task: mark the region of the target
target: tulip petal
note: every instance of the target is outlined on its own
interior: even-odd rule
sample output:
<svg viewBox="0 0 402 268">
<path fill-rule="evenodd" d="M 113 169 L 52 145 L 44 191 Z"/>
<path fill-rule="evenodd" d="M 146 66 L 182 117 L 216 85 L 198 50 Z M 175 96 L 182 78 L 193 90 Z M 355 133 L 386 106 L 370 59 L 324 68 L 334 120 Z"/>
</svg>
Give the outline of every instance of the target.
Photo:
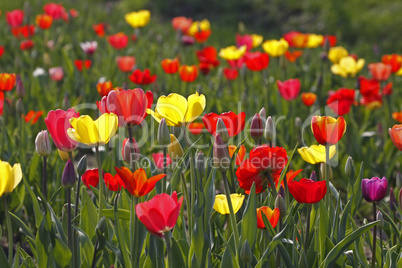
<svg viewBox="0 0 402 268">
<path fill-rule="evenodd" d="M 187 111 L 185 117 L 185 121 L 186 123 L 190 123 L 200 116 L 204 110 L 206 105 L 206 99 L 204 95 L 203 94 L 199 95 L 198 92 L 195 94 L 193 94 L 188 97 L 188 106 Z"/>
<path fill-rule="evenodd" d="M 95 119 L 94 125 L 96 126 L 98 134 L 98 138 L 97 142 L 102 145 L 108 143 L 111 137 L 116 133 L 118 125 L 118 120 L 117 115 L 116 115 L 112 113 L 103 113 L 96 121 Z"/>
<path fill-rule="evenodd" d="M 187 101 L 184 97 L 176 93 L 172 93 L 167 96 L 162 96 L 158 99 L 156 108 L 155 112 L 159 114 L 161 118 L 165 118 L 168 125 L 173 125 L 169 123 L 171 123 L 175 126 L 181 126 L 184 122 L 188 105 L 187 106 Z"/>
<path fill-rule="evenodd" d="M 0 196 L 3 196 L 3 194 L 11 192 L 13 188 L 13 181 L 10 182 L 10 180 L 13 180 L 12 175 L 12 170 L 10 164 L 7 162 L 1 161 L 0 164 L 0 179 L 1 177 L 0 184 Z"/>
</svg>

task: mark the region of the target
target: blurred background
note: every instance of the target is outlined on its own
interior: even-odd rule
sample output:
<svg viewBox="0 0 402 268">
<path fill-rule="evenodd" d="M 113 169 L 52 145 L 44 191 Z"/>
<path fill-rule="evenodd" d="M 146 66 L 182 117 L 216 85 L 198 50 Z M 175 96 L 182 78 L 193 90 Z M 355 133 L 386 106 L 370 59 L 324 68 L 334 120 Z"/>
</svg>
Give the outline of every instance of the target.
<svg viewBox="0 0 402 268">
<path fill-rule="evenodd" d="M 388 53 L 402 53 L 402 43 L 400 27 L 402 23 L 402 0 L 351 0 L 347 1 L 327 0 L 228 0 L 221 1 L 211 0 L 192 0 L 188 1 L 180 0 L 128 0 L 114 1 L 92 0 L 73 1 L 52 1 L 63 4 L 67 8 L 74 8 L 84 15 L 80 18 L 88 20 L 84 25 L 91 25 L 92 20 L 91 13 L 96 13 L 98 20 L 103 19 L 106 23 L 120 17 L 122 25 L 125 24 L 121 14 L 141 9 L 149 9 L 152 14 L 152 22 L 156 24 L 170 23 L 171 18 L 178 16 L 184 16 L 191 17 L 196 20 L 206 18 L 210 20 L 213 32 L 210 43 L 219 40 L 220 46 L 234 43 L 234 33 L 241 31 L 262 34 L 266 38 L 277 38 L 289 31 L 299 31 L 308 33 L 327 34 L 337 35 L 340 44 L 345 46 L 353 53 L 360 54 L 368 60 L 378 60 L 381 54 Z M 51 1 L 37 0 L 22 1 L 22 0 L 9 1 L 1 0 L 0 8 L 4 17 L 5 12 L 16 8 L 20 8 L 36 10 Z"/>
</svg>

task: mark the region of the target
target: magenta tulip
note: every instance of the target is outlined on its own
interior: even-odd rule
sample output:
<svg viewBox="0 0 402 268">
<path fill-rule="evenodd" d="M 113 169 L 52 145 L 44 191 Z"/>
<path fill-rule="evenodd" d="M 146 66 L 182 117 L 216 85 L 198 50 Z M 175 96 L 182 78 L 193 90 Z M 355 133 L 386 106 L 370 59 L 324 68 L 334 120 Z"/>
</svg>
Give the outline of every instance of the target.
<svg viewBox="0 0 402 268">
<path fill-rule="evenodd" d="M 362 190 L 362 194 L 365 200 L 369 202 L 378 202 L 382 200 L 385 196 L 387 192 L 387 180 L 384 176 L 381 180 L 379 177 L 374 177 L 370 179 L 363 179 L 361 184 Z"/>
<path fill-rule="evenodd" d="M 301 86 L 299 79 L 290 79 L 283 82 L 282 83 L 279 79 L 277 82 L 277 84 L 279 91 L 279 92 L 284 99 L 288 101 L 289 101 L 293 100 L 297 98 L 299 94 Z"/>
</svg>

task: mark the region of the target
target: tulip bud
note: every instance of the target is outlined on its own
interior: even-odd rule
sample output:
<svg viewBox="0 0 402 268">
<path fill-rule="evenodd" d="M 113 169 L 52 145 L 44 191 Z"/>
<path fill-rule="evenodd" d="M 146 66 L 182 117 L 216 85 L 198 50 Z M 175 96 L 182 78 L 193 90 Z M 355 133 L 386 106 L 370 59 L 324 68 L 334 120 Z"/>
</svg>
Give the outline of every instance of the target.
<svg viewBox="0 0 402 268">
<path fill-rule="evenodd" d="M 169 145 L 168 146 L 168 153 L 171 159 L 176 162 L 182 157 L 184 153 L 180 143 L 177 139 L 175 135 L 171 134 L 170 135 L 170 139 L 171 141 Z"/>
<path fill-rule="evenodd" d="M 17 74 L 16 79 L 16 89 L 17 97 L 21 98 L 25 97 L 25 89 L 19 74 Z"/>
<path fill-rule="evenodd" d="M 59 155 L 62 160 L 62 161 L 66 162 L 70 159 L 69 156 L 68 152 L 65 152 L 58 149 L 58 151 Z"/>
<path fill-rule="evenodd" d="M 302 127 L 302 121 L 300 117 L 296 117 L 295 120 L 295 127 L 299 129 Z"/>
<path fill-rule="evenodd" d="M 385 227 L 384 226 L 384 222 L 383 213 L 382 215 L 381 211 L 377 211 L 376 217 L 380 222 L 378 226 L 381 228 Z"/>
<path fill-rule="evenodd" d="M 275 125 L 271 117 L 272 116 L 269 116 L 266 121 L 265 129 L 264 134 L 264 136 L 267 142 L 274 144 L 275 142 L 276 134 L 276 130 Z"/>
<path fill-rule="evenodd" d="M 400 172 L 398 172 L 396 178 L 396 183 L 397 189 L 401 189 L 402 187 L 402 174 L 401 176 Z"/>
<path fill-rule="evenodd" d="M 47 130 L 42 130 L 44 131 L 39 132 L 35 140 L 35 147 L 36 151 L 39 155 L 43 157 L 47 157 L 51 152 L 52 151 L 48 134 Z"/>
<path fill-rule="evenodd" d="M 262 107 L 260 111 L 259 110 L 259 115 L 262 121 L 262 129 L 265 129 L 266 119 L 266 112 L 265 107 Z"/>
<path fill-rule="evenodd" d="M 76 179 L 73 162 L 69 159 L 66 164 L 62 175 L 62 183 L 63 187 L 68 189 L 73 187 L 75 183 Z"/>
<path fill-rule="evenodd" d="M 82 176 L 85 172 L 87 168 L 87 155 L 84 155 L 79 161 L 77 167 L 77 171 L 80 176 Z"/>
<path fill-rule="evenodd" d="M 205 160 L 204 155 L 202 151 L 198 151 L 200 152 L 196 153 L 196 160 L 195 158 L 196 164 L 196 168 L 198 171 L 202 179 L 205 175 Z"/>
<path fill-rule="evenodd" d="M 171 127 L 171 134 L 173 134 L 177 139 L 177 137 L 181 137 L 182 129 L 181 127 Z"/>
<path fill-rule="evenodd" d="M 105 232 L 107 227 L 107 222 L 105 217 L 102 217 L 99 221 L 97 225 L 96 226 L 96 231 L 99 231 L 101 234 Z"/>
<path fill-rule="evenodd" d="M 170 144 L 170 135 L 169 131 L 165 118 L 162 118 L 159 125 L 158 130 L 157 137 L 157 141 L 159 145 L 166 146 Z"/>
<path fill-rule="evenodd" d="M 247 264 L 251 263 L 253 256 L 250 245 L 247 239 L 246 239 L 243 244 L 241 249 L 240 256 L 241 259 L 246 266 L 247 266 Z"/>
<path fill-rule="evenodd" d="M 278 194 L 275 201 L 275 207 L 279 209 L 280 213 L 279 215 L 282 220 L 286 215 L 287 213 L 287 210 L 285 202 L 282 196 L 283 195 Z"/>
<path fill-rule="evenodd" d="M 355 169 L 354 160 L 349 156 L 345 165 L 345 172 L 346 176 L 351 177 L 349 178 L 354 178 L 355 173 Z"/>
<path fill-rule="evenodd" d="M 280 194 L 284 199 L 285 197 L 285 190 L 283 186 L 281 185 L 279 189 L 278 194 Z"/>
<path fill-rule="evenodd" d="M 185 35 L 184 34 L 181 38 L 182 45 L 185 46 L 190 46 L 194 44 L 195 43 L 195 39 L 193 37 Z"/>
<path fill-rule="evenodd" d="M 128 163 L 129 163 L 132 161 L 138 161 L 139 159 L 140 150 L 138 144 L 134 138 L 132 138 L 132 142 L 129 142 L 129 140 L 127 137 L 123 142 L 122 156 L 124 161 Z"/>
<path fill-rule="evenodd" d="M 65 95 L 64 99 L 63 97 L 62 105 L 62 109 L 65 110 L 69 109 L 71 106 L 69 99 L 67 95 Z"/>
<path fill-rule="evenodd" d="M 399 196 L 399 208 L 402 209 L 402 189 L 400 189 Z"/>
<path fill-rule="evenodd" d="M 390 201 L 390 206 L 391 210 L 396 210 L 397 206 L 397 203 L 396 198 L 394 194 L 393 188 L 390 188 L 390 198 L 389 203 Z"/>
<path fill-rule="evenodd" d="M 19 98 L 16 103 L 16 108 L 17 116 L 20 117 L 25 113 L 24 110 L 24 106 L 21 98 Z"/>
<path fill-rule="evenodd" d="M 255 114 L 251 122 L 250 129 L 250 134 L 255 143 L 258 144 L 260 143 L 264 130 L 262 127 L 262 121 L 259 115 L 260 114 Z"/>
<path fill-rule="evenodd" d="M 320 168 L 320 178 L 323 180 L 325 180 L 325 169 L 326 163 L 321 163 Z M 327 165 L 327 167 L 329 170 L 328 175 L 329 173 L 329 179 L 332 179 L 333 178 L 333 174 L 332 169 L 330 165 Z"/>
<path fill-rule="evenodd" d="M 228 143 L 230 137 L 229 136 L 228 131 L 222 119 L 220 118 L 218 118 L 216 126 L 216 135 L 220 135 L 222 139 L 223 142 Z"/>
<path fill-rule="evenodd" d="M 219 134 L 215 136 L 215 139 L 213 149 L 213 156 L 214 160 L 213 162 L 216 169 L 222 173 L 227 171 L 230 165 L 230 158 L 227 144 L 225 144 Z"/>
<path fill-rule="evenodd" d="M 316 182 L 317 180 L 317 176 L 315 171 L 312 171 L 311 176 L 310 174 L 310 179 Z"/>
</svg>

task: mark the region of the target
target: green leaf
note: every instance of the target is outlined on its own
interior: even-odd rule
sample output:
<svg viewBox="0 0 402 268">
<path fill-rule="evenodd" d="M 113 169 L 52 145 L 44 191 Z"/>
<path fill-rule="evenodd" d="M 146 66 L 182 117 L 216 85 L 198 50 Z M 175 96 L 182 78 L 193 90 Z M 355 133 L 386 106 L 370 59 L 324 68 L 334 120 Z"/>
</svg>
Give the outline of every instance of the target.
<svg viewBox="0 0 402 268">
<path fill-rule="evenodd" d="M 130 211 L 128 210 L 122 209 L 118 209 L 117 214 L 119 219 L 124 220 L 130 220 Z M 111 219 L 114 219 L 114 209 L 104 209 L 102 210 L 103 216 L 104 216 Z"/>
<path fill-rule="evenodd" d="M 357 239 L 363 234 L 379 223 L 381 221 L 376 221 L 363 226 L 362 226 L 347 236 L 334 247 L 328 254 L 325 259 L 323 263 L 321 263 L 320 267 L 329 267 L 333 262 L 337 260 L 340 255 L 345 251 L 347 247 Z"/>
<path fill-rule="evenodd" d="M 329 218 L 327 209 L 325 206 L 323 201 L 322 201 L 318 203 L 320 207 L 319 209 L 320 213 L 319 228 L 319 249 L 320 255 L 319 253 L 320 258 L 320 262 L 321 264 L 324 259 L 325 255 L 325 239 L 328 235 L 329 222 Z"/>
<path fill-rule="evenodd" d="M 94 252 L 94 247 L 89 236 L 80 229 L 77 227 L 75 227 L 77 233 L 77 237 L 80 244 L 80 253 L 82 254 L 83 258 L 84 261 L 85 259 L 87 263 L 92 263 L 92 260 Z"/>
<path fill-rule="evenodd" d="M 4 252 L 3 247 L 1 247 L 0 252 L 0 266 L 3 267 L 8 268 L 10 267 L 8 261 L 8 260 Z"/>
<path fill-rule="evenodd" d="M 257 208 L 256 199 L 255 188 L 255 184 L 254 182 L 251 188 L 247 204 L 245 209 L 243 215 L 241 223 L 241 230 L 240 247 L 247 239 L 249 243 L 252 251 L 254 250 L 255 246 L 257 231 L 257 216 L 256 212 Z"/>
<path fill-rule="evenodd" d="M 82 206 L 80 216 L 81 214 L 80 223 L 80 228 L 90 237 L 91 241 L 95 235 L 95 230 L 97 223 L 98 216 L 96 208 L 87 192 L 87 191 L 83 186 L 81 189 L 81 202 Z"/>
<path fill-rule="evenodd" d="M 55 235 L 55 245 L 53 251 L 53 255 L 55 260 L 58 265 L 62 267 L 66 267 L 70 262 L 72 257 L 72 254 L 70 250 L 66 244 L 63 241 L 59 235 Z"/>
<path fill-rule="evenodd" d="M 41 210 L 36 196 L 33 192 L 25 178 L 23 176 L 23 181 L 26 188 L 27 189 L 32 201 L 33 209 L 34 210 L 35 222 L 36 227 L 38 228 L 41 223 L 43 218 L 43 214 Z"/>
<path fill-rule="evenodd" d="M 30 228 L 18 217 L 14 214 L 10 212 L 9 213 L 12 219 L 14 219 L 14 220 L 20 228 L 21 228 L 25 235 L 33 239 L 35 239 L 35 237 Z"/>
<path fill-rule="evenodd" d="M 172 246 L 171 251 L 172 249 L 172 254 L 173 258 L 172 263 L 173 263 L 173 267 L 186 267 L 185 261 L 184 260 L 183 255 L 180 248 L 178 244 L 174 238 L 171 239 Z"/>
</svg>

